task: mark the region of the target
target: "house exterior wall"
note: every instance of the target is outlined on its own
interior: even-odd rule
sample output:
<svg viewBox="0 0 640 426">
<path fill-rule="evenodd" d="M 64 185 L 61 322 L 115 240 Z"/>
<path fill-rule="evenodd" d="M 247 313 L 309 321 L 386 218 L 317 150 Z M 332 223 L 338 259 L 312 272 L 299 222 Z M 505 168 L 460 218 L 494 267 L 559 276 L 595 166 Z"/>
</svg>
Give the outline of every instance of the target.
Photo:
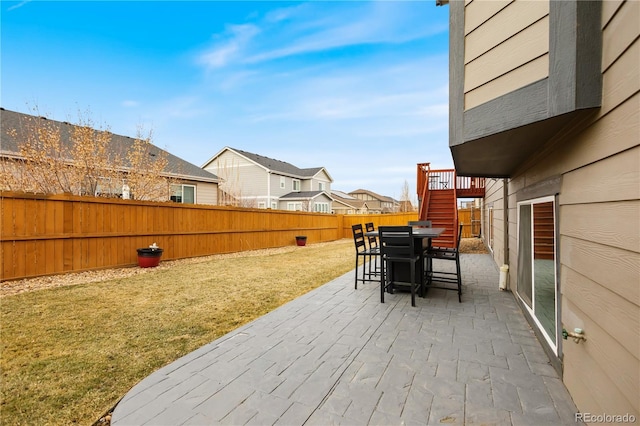
<svg viewBox="0 0 640 426">
<path fill-rule="evenodd" d="M 256 207 L 258 202 L 262 201 L 266 201 L 264 195 L 267 194 L 267 171 L 263 168 L 229 150 L 225 150 L 217 159 L 206 166 L 205 170 L 217 175 L 220 179 L 219 186 L 221 190 L 241 200 L 242 205 Z"/>
<path fill-rule="evenodd" d="M 560 295 L 560 326 L 570 331 L 577 327 L 584 330 L 588 341 L 576 344 L 571 340 L 559 340 L 564 382 L 579 410 L 584 413 L 632 415 L 640 419 L 640 268 L 640 22 L 640 1 L 603 1 L 602 6 L 602 105 L 593 116 L 579 118 L 557 132 L 541 150 L 508 179 L 507 196 L 507 222 L 503 221 L 505 198 L 501 180 L 488 180 L 484 216 L 485 227 L 489 225 L 489 207 L 493 206 L 494 235 L 493 256 L 498 265 L 502 264 L 501 247 L 508 246 L 509 281 L 512 290 L 516 289 L 518 262 L 517 202 L 546 195 L 556 197 L 557 260 Z"/>
<path fill-rule="evenodd" d="M 464 104 L 466 110 L 548 76 L 549 58 L 549 3 L 544 1 L 517 0 L 512 2 L 508 1 L 495 1 L 489 2 L 476 0 L 468 3 L 465 7 L 465 32 L 464 65 L 465 69 L 464 90 Z"/>
<path fill-rule="evenodd" d="M 280 175 L 282 174 L 270 173 L 271 187 L 271 195 L 276 199 L 289 193 L 293 192 L 293 183 L 294 179 L 288 176 Z M 280 185 L 281 179 L 284 179 L 284 189 Z"/>
<path fill-rule="evenodd" d="M 196 204 L 217 205 L 218 203 L 217 195 L 218 193 L 218 185 L 213 183 L 193 182 L 185 182 L 185 184 L 192 184 L 196 185 Z"/>
<path fill-rule="evenodd" d="M 504 179 L 487 179 L 485 182 L 485 192 L 483 222 L 483 237 L 492 254 L 493 258 L 497 265 L 501 265 L 505 263 L 505 259 L 504 238 L 505 240 L 504 211 L 505 206 L 504 199 Z"/>
<path fill-rule="evenodd" d="M 316 211 L 330 213 L 332 212 L 332 199 L 328 196 L 325 194 L 320 194 L 312 200 L 310 208 L 310 211 Z M 326 208 L 321 209 L 323 210 L 316 209 L 316 204 L 321 204 L 326 205 Z"/>
<path fill-rule="evenodd" d="M 331 193 L 331 181 L 327 173 L 323 170 L 314 176 L 310 181 L 310 187 L 308 190 L 312 191 L 321 190 L 328 192 L 326 193 Z M 324 188 L 320 189 L 320 183 L 324 184 Z"/>
</svg>

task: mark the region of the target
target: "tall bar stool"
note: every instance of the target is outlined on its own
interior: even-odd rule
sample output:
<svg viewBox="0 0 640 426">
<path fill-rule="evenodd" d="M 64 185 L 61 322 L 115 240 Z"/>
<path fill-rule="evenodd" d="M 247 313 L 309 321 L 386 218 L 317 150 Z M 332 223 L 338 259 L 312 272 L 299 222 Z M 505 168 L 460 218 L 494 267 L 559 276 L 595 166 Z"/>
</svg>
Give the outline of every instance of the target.
<svg viewBox="0 0 640 426">
<path fill-rule="evenodd" d="M 370 266 L 372 258 L 380 256 L 380 251 L 378 250 L 373 251 L 368 248 L 365 239 L 363 228 L 361 224 L 352 225 L 352 230 L 356 252 L 355 261 L 355 288 L 356 290 L 359 282 L 364 283 L 368 281 L 374 281 Z M 359 261 L 361 257 L 363 259 L 362 270 L 362 277 L 359 276 Z M 367 271 L 367 266 L 370 269 Z"/>
<path fill-rule="evenodd" d="M 379 276 L 381 273 L 381 269 L 379 260 L 380 256 L 380 249 L 378 241 L 378 237 L 374 235 L 367 236 L 368 245 L 368 249 L 372 254 L 369 260 L 369 276 Z M 366 233 L 375 231 L 375 227 L 372 221 L 365 224 L 365 229 Z"/>
<path fill-rule="evenodd" d="M 459 303 L 461 303 L 461 292 L 462 294 L 461 283 L 460 252 L 459 250 L 463 224 L 460 224 L 457 242 L 455 248 L 447 248 L 433 247 L 428 251 L 426 255 L 430 264 L 430 270 L 428 274 L 427 285 L 428 288 L 436 288 L 457 291 L 458 295 Z M 447 260 L 455 262 L 456 272 L 434 271 L 433 259 Z M 456 284 L 455 288 L 450 284 Z"/>
</svg>

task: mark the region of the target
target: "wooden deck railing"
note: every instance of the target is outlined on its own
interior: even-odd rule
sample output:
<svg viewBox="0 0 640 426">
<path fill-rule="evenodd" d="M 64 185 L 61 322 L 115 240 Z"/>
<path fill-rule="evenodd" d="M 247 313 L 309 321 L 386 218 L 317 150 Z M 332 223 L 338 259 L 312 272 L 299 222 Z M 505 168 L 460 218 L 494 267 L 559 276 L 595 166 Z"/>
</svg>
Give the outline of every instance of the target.
<svg viewBox="0 0 640 426">
<path fill-rule="evenodd" d="M 434 190 L 455 189 L 457 198 L 480 198 L 484 197 L 485 189 L 485 178 L 457 176 L 455 169 L 430 169 L 430 163 L 419 163 L 417 166 L 417 193 L 420 200 L 428 200 L 424 204 L 428 205 L 429 190 Z"/>
</svg>

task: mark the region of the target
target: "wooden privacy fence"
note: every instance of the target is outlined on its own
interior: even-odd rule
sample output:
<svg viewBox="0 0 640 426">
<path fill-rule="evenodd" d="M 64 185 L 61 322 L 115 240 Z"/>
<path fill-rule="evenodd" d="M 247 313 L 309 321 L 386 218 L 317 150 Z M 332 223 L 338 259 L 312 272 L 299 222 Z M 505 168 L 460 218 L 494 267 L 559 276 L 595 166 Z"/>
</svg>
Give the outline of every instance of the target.
<svg viewBox="0 0 640 426">
<path fill-rule="evenodd" d="M 478 208 L 465 208 L 463 209 L 458 209 L 458 221 L 463 224 L 462 238 L 478 237 L 481 232 L 481 210 Z"/>
<path fill-rule="evenodd" d="M 418 217 L 416 213 L 385 215 L 331 215 L 327 214 L 170 203 L 162 203 L 62 195 L 51 196 L 3 192 L 0 198 L 2 225 L 0 229 L 0 259 L 2 263 L 0 281 L 96 269 L 130 266 L 137 263 L 137 248 L 147 247 L 154 242 L 164 250 L 162 259 L 167 260 L 293 245 L 297 235 L 306 235 L 309 243 L 325 242 L 351 237 L 351 224 L 373 221 L 376 225 L 403 224 Z"/>
</svg>

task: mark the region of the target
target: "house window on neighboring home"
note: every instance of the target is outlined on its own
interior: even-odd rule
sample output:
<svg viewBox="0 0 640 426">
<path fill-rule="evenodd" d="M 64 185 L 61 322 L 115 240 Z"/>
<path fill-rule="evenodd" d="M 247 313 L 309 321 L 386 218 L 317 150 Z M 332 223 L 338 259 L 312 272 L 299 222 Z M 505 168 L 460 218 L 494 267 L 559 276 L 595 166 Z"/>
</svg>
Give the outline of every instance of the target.
<svg viewBox="0 0 640 426">
<path fill-rule="evenodd" d="M 295 191 L 300 191 L 301 184 L 300 180 L 295 179 L 293 180 L 292 181 L 292 190 Z"/>
<path fill-rule="evenodd" d="M 516 291 L 542 333 L 553 350 L 557 353 L 557 335 L 558 289 L 556 265 L 556 245 L 555 198 L 551 196 L 518 203 L 518 266 Z"/>
<path fill-rule="evenodd" d="M 324 213 L 328 213 L 329 211 L 329 204 L 327 203 L 314 203 L 314 211 L 317 212 Z"/>
<path fill-rule="evenodd" d="M 282 176 L 280 178 L 280 187 L 281 189 L 285 189 L 285 178 L 286 177 Z"/>
<path fill-rule="evenodd" d="M 99 177 L 95 186 L 95 190 L 93 195 L 97 197 L 105 197 L 122 198 L 123 190 L 123 179 Z"/>
<path fill-rule="evenodd" d="M 287 210 L 292 211 L 302 211 L 302 203 L 300 202 L 288 202 L 287 205 Z"/>
<path fill-rule="evenodd" d="M 258 202 L 258 208 L 261 209 L 266 209 L 266 202 Z"/>
<path fill-rule="evenodd" d="M 195 204 L 195 197 L 196 187 L 193 185 L 176 185 L 171 185 L 171 193 L 170 200 L 178 203 L 191 204 Z"/>
<path fill-rule="evenodd" d="M 325 183 L 323 182 L 319 182 L 318 185 L 318 190 L 320 191 L 324 191 L 325 189 Z"/>
<path fill-rule="evenodd" d="M 272 202 L 271 205 L 271 209 L 277 209 L 278 207 L 278 206 L 277 202 Z"/>
</svg>

